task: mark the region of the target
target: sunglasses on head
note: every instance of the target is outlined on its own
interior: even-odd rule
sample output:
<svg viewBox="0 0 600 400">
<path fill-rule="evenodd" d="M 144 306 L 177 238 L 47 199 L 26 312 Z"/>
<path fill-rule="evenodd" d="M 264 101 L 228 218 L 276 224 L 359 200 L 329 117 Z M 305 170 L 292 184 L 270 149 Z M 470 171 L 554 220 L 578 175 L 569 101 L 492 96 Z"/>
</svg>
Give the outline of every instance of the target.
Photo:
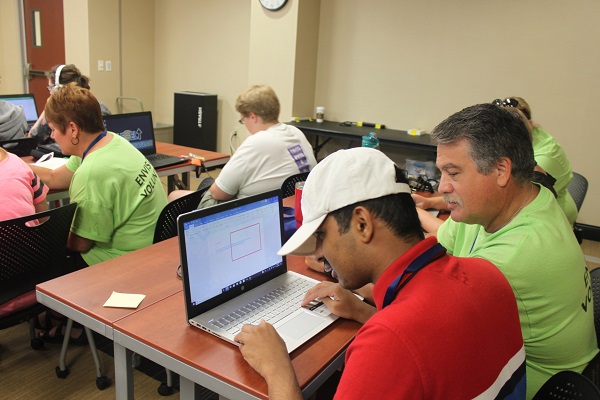
<svg viewBox="0 0 600 400">
<path fill-rule="evenodd" d="M 519 102 L 516 99 L 512 98 L 508 98 L 504 100 L 498 99 L 496 99 L 491 103 L 497 106 L 508 107 L 512 107 L 516 108 L 519 106 Z"/>
</svg>

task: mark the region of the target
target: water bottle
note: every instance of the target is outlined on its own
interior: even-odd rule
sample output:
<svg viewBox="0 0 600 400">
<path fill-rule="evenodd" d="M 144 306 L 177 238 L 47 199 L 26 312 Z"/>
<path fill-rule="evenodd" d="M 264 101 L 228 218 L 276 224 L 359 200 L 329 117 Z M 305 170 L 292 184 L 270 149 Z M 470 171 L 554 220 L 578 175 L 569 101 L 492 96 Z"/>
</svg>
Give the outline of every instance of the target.
<svg viewBox="0 0 600 400">
<path fill-rule="evenodd" d="M 362 136 L 362 147 L 366 147 L 379 149 L 379 140 L 374 132 L 370 132 L 368 136 Z"/>
</svg>

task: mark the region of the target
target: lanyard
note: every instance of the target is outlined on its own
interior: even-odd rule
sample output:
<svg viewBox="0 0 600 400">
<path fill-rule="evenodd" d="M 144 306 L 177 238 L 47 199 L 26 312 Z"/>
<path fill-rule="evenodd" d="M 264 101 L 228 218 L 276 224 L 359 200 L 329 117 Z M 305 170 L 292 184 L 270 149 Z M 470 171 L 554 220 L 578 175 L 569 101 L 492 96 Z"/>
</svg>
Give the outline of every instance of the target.
<svg viewBox="0 0 600 400">
<path fill-rule="evenodd" d="M 82 162 L 84 158 L 85 158 L 87 154 L 95 144 L 97 144 L 102 138 L 106 136 L 107 132 L 105 131 L 104 131 L 94 139 L 83 153 L 82 158 Z"/>
<path fill-rule="evenodd" d="M 386 291 L 383 304 L 383 308 L 392 303 L 398 293 L 419 271 L 432 262 L 440 258 L 446 254 L 446 249 L 441 244 L 437 243 L 413 260 L 400 276 L 395 279 L 390 285 Z M 403 281 L 402 280 L 407 273 L 413 274 Z"/>
</svg>

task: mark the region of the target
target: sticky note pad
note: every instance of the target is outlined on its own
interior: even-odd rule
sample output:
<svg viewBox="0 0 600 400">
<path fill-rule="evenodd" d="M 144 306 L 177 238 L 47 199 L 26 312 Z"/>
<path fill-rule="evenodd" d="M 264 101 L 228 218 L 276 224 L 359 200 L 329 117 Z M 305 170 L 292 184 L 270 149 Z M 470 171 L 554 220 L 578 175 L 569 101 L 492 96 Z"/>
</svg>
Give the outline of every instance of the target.
<svg viewBox="0 0 600 400">
<path fill-rule="evenodd" d="M 109 299 L 105 302 L 104 307 L 130 308 L 136 309 L 146 296 L 142 294 L 133 294 L 119 293 L 113 291 Z"/>
</svg>

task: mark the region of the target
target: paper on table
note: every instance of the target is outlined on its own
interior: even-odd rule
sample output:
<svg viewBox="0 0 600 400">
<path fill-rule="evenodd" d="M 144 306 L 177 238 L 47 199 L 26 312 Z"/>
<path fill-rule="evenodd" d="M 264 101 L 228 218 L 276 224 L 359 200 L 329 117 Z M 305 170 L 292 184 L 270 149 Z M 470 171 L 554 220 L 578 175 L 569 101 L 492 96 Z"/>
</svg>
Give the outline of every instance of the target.
<svg viewBox="0 0 600 400">
<path fill-rule="evenodd" d="M 67 158 L 54 157 L 46 161 L 40 162 L 36 162 L 34 165 L 51 169 L 53 170 L 65 165 L 68 160 L 68 158 Z"/>
<path fill-rule="evenodd" d="M 142 301 L 146 296 L 142 294 L 133 294 L 119 293 L 113 291 L 113 292 L 107 301 L 105 302 L 104 307 L 132 308 L 137 308 Z"/>
<path fill-rule="evenodd" d="M 432 210 L 427 210 L 429 213 L 435 217 L 437 217 L 439 214 L 439 210 L 435 210 L 431 209 Z"/>
</svg>

